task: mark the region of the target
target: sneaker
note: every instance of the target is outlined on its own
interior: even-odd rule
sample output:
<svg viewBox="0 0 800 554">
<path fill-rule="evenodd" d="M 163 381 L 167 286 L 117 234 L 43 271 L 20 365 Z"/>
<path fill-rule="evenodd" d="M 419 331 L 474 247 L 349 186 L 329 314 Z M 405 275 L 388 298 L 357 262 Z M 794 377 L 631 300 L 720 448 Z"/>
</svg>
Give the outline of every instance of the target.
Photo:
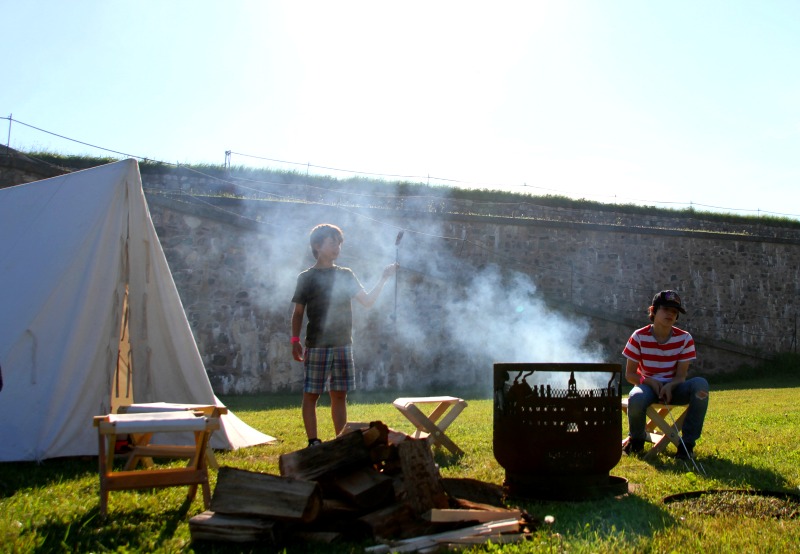
<svg viewBox="0 0 800 554">
<path fill-rule="evenodd" d="M 689 460 L 693 458 L 693 447 L 681 443 L 678 447 L 676 455 L 675 454 L 676 459 L 685 460 Z"/>
<path fill-rule="evenodd" d="M 321 440 L 317 438 L 312 438 L 314 439 L 309 439 L 308 443 L 308 447 L 312 447 L 317 446 L 322 444 L 322 442 Z"/>
<path fill-rule="evenodd" d="M 629 439 L 627 443 L 623 449 L 623 453 L 629 455 L 642 453 L 644 449 L 644 440 Z"/>
</svg>

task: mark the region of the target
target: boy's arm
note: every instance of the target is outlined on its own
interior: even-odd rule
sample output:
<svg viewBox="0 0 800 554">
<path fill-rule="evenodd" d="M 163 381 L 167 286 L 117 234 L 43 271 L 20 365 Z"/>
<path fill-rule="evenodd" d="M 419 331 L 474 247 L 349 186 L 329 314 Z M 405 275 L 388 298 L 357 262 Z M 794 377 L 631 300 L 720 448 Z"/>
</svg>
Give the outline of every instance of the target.
<svg viewBox="0 0 800 554">
<path fill-rule="evenodd" d="M 635 386 L 640 384 L 640 377 L 637 372 L 638 366 L 638 362 L 627 358 L 625 378 L 627 382 Z"/>
<path fill-rule="evenodd" d="M 686 361 L 677 363 L 676 368 L 675 375 L 671 381 L 662 387 L 659 396 L 661 401 L 665 404 L 669 404 L 672 398 L 672 389 L 677 385 L 685 381 L 687 376 L 690 363 L 689 361 Z"/>
<path fill-rule="evenodd" d="M 299 339 L 303 321 L 305 306 L 302 304 L 295 304 L 291 320 L 291 333 L 292 338 L 296 337 Z M 292 350 L 293 358 L 297 361 L 303 361 L 303 345 L 298 341 L 292 341 Z"/>
<path fill-rule="evenodd" d="M 635 386 L 647 385 L 657 394 L 661 394 L 663 383 L 653 378 L 647 378 L 643 380 L 637 371 L 639 363 L 628 358 L 626 366 L 626 372 L 625 377 L 627 382 Z"/>
<path fill-rule="evenodd" d="M 395 274 L 399 266 L 395 263 L 387 266 L 384 270 L 380 280 L 378 282 L 369 292 L 365 292 L 362 288 L 355 296 L 355 299 L 366 308 L 370 308 L 375 302 L 379 296 L 386 282 L 391 276 Z"/>
</svg>

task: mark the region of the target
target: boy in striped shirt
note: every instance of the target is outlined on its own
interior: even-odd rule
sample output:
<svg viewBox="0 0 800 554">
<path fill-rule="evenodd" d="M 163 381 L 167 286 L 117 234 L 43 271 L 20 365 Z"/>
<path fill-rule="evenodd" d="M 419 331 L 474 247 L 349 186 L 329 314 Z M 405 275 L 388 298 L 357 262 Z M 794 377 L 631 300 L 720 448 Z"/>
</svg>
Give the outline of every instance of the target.
<svg viewBox="0 0 800 554">
<path fill-rule="evenodd" d="M 653 403 L 689 405 L 682 429 L 682 443 L 675 457 L 687 459 L 693 456 L 693 449 L 701 434 L 708 403 L 709 389 L 707 381 L 701 377 L 686 379 L 689 365 L 696 357 L 694 340 L 689 333 L 675 326 L 680 313 L 686 313 L 678 294 L 672 290 L 665 290 L 656 294 L 648 311 L 651 324 L 633 332 L 623 351 L 623 356 L 627 358 L 626 380 L 634 386 L 630 393 L 628 403 L 629 441 L 626 447 L 626 453 L 637 453 L 642 451 L 646 437 L 646 409 Z"/>
</svg>

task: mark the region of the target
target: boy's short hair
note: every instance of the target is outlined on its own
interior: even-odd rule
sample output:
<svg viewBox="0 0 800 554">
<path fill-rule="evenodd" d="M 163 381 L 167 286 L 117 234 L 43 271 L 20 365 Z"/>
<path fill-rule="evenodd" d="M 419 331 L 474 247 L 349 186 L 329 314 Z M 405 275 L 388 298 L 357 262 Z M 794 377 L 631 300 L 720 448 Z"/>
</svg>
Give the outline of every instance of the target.
<svg viewBox="0 0 800 554">
<path fill-rule="evenodd" d="M 338 226 L 331 224 L 320 224 L 311 229 L 309 241 L 314 258 L 317 259 L 318 255 L 317 247 L 323 243 L 325 239 L 330 237 L 335 240 L 340 244 L 344 241 L 344 236 L 342 231 Z"/>
</svg>

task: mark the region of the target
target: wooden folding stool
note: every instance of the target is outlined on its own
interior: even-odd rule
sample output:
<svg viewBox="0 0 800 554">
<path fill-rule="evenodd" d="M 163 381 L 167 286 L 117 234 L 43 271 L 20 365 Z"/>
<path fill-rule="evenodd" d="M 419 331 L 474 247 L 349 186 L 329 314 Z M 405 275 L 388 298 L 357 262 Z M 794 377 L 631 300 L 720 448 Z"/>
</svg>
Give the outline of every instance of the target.
<svg viewBox="0 0 800 554">
<path fill-rule="evenodd" d="M 192 501 L 196 494 L 198 484 L 202 486 L 205 510 L 209 508 L 211 499 L 206 460 L 206 450 L 211 433 L 219 427 L 219 418 L 206 416 L 200 411 L 173 411 L 165 412 L 134 414 L 111 414 L 94 417 L 93 424 L 98 430 L 100 493 L 100 516 L 106 518 L 109 491 L 188 485 L 187 503 Z M 189 432 L 194 434 L 195 445 L 188 465 L 183 468 L 172 468 L 113 471 L 116 435 L 150 434 L 158 432 Z M 186 458 L 186 447 L 179 445 L 159 445 L 158 456 Z"/>
<path fill-rule="evenodd" d="M 130 470 L 135 469 L 140 462 L 149 468 L 153 466 L 152 458 L 156 456 L 177 457 L 191 458 L 194 454 L 194 446 L 189 445 L 183 446 L 173 445 L 163 448 L 155 444 L 151 444 L 153 433 L 138 434 L 134 433 L 129 435 L 132 450 L 129 456 L 125 469 Z M 210 404 L 192 404 L 157 402 L 150 403 L 136 403 L 125 406 L 120 406 L 119 413 L 133 414 L 166 412 L 175 411 L 199 411 L 208 417 L 218 417 L 229 412 L 227 407 Z M 208 467 L 215 469 L 220 468 L 210 444 L 205 449 Z"/>
<path fill-rule="evenodd" d="M 646 424 L 645 428 L 647 435 L 646 441 L 654 444 L 644 457 L 649 458 L 656 455 L 665 450 L 669 443 L 675 444 L 676 448 L 680 446 L 682 426 L 688 410 L 688 405 L 656 404 L 651 404 L 646 411 Z M 628 407 L 628 398 L 622 398 L 622 411 L 627 415 Z M 623 449 L 631 439 L 627 436 L 622 442 Z M 680 414 L 675 418 L 676 413 Z"/>
<path fill-rule="evenodd" d="M 464 453 L 444 432 L 448 428 L 468 404 L 463 399 L 449 396 L 440 396 L 436 397 L 420 397 L 398 398 L 392 403 L 416 428 L 413 438 L 426 438 L 429 443 L 438 445 L 446 448 L 456 455 L 463 455 Z M 437 404 L 430 414 L 426 415 L 418 406 L 422 404 Z"/>
</svg>

